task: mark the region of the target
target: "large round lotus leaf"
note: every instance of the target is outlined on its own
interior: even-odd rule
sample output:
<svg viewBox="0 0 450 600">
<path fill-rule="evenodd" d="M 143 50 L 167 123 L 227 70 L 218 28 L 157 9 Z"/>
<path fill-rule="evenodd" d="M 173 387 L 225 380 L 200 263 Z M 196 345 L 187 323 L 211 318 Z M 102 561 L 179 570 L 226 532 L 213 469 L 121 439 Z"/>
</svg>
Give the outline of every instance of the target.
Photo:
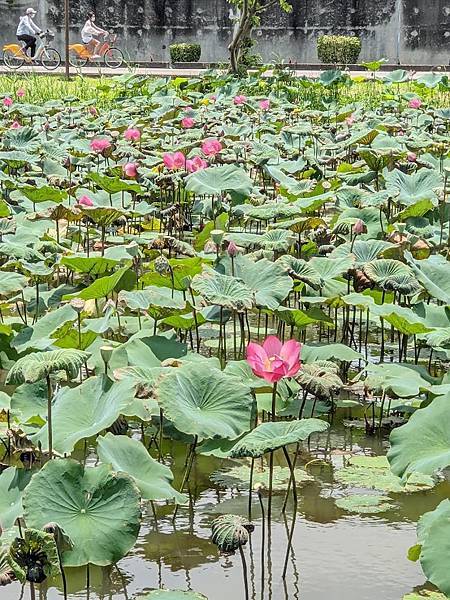
<svg viewBox="0 0 450 600">
<path fill-rule="evenodd" d="M 17 518 L 22 516 L 23 511 L 22 504 L 22 495 L 31 478 L 31 471 L 11 467 L 0 473 L 0 528 L 7 529 L 13 526 Z"/>
<path fill-rule="evenodd" d="M 97 452 L 102 463 L 110 464 L 115 472 L 125 472 L 133 478 L 142 495 L 142 499 L 155 500 L 174 499 L 179 503 L 187 502 L 187 497 L 174 489 L 170 483 L 173 478 L 171 470 L 151 457 L 145 447 L 140 441 L 123 436 L 116 436 L 108 432 L 105 436 L 98 438 Z"/>
<path fill-rule="evenodd" d="M 194 277 L 191 284 L 192 289 L 204 297 L 207 302 L 231 309 L 240 310 L 253 307 L 253 294 L 249 287 L 240 280 L 234 277 L 221 274 L 206 266 L 203 272 Z"/>
<path fill-rule="evenodd" d="M 363 488 L 374 489 L 387 492 L 398 493 L 421 491 L 429 489 L 433 487 L 435 483 L 431 477 L 418 473 L 412 473 L 404 485 L 401 479 L 391 472 L 387 458 L 383 456 L 372 457 L 364 456 L 354 456 L 349 461 L 349 465 L 337 471 L 334 476 L 336 481 L 342 484 L 357 488 Z"/>
<path fill-rule="evenodd" d="M 230 376 L 206 363 L 191 363 L 174 369 L 162 379 L 156 391 L 157 396 L 166 418 L 170 420 L 179 431 L 202 439 L 219 437 L 227 439 L 235 439 L 251 428 L 254 403 L 249 387 L 240 384 L 235 377 Z"/>
<path fill-rule="evenodd" d="M 420 554 L 420 561 L 424 572 L 429 581 L 435 585 L 448 596 L 450 595 L 450 571 L 448 567 L 448 558 L 450 555 L 450 503 L 445 499 L 437 508 L 434 512 L 438 512 L 440 517 L 428 520 L 428 526 L 421 532 L 422 540 L 422 546 Z M 444 508 L 440 508 L 443 503 Z"/>
<path fill-rule="evenodd" d="M 395 506 L 390 502 L 390 498 L 386 496 L 366 495 L 350 495 L 336 500 L 336 505 L 340 508 L 349 512 L 361 514 L 372 514 L 384 512 L 393 508 Z"/>
<path fill-rule="evenodd" d="M 233 275 L 244 282 L 247 287 L 254 293 L 257 306 L 266 307 L 275 310 L 288 295 L 292 287 L 292 280 L 282 265 L 263 259 L 256 263 L 243 255 L 239 255 L 232 261 L 227 257 L 221 260 L 220 266 L 224 269 L 227 275 Z"/>
<path fill-rule="evenodd" d="M 415 412 L 406 424 L 392 432 L 390 437 L 391 447 L 388 453 L 388 458 L 393 472 L 400 477 L 407 478 L 410 473 L 417 471 L 430 475 L 449 466 L 450 462 L 450 419 L 449 408 L 450 394 L 433 399 L 430 405 Z"/>
<path fill-rule="evenodd" d="M 160 590 L 155 590 L 143 596 L 138 597 L 136 600 L 207 600 L 206 596 L 196 592 L 191 591 L 171 590 L 162 589 Z"/>
<path fill-rule="evenodd" d="M 80 566 L 90 563 L 103 566 L 115 563 L 128 553 L 136 541 L 140 526 L 140 496 L 137 488 L 130 477 L 123 473 L 114 473 L 108 465 L 98 467 L 88 468 L 71 459 L 49 461 L 39 472 L 34 475 L 23 496 L 24 514 L 27 525 L 39 529 L 51 522 L 57 523 L 73 543 L 73 548 L 63 554 L 63 563 L 67 566 Z"/>
<path fill-rule="evenodd" d="M 224 192 L 232 192 L 242 196 L 248 196 L 252 190 L 253 184 L 252 180 L 244 170 L 234 165 L 225 165 L 221 166 L 217 166 L 195 172 L 186 178 L 186 190 L 201 195 L 219 195 Z"/>
<path fill-rule="evenodd" d="M 135 382 L 129 378 L 118 382 L 113 382 L 106 377 L 91 377 L 75 388 L 64 387 L 58 392 L 54 400 L 53 409 L 53 450 L 60 454 L 69 454 L 78 441 L 95 435 L 112 425 L 120 415 L 126 413 L 134 397 L 135 387 Z M 40 442 L 43 448 L 47 450 L 47 424 L 32 438 L 34 443 Z"/>
<path fill-rule="evenodd" d="M 440 255 L 434 255 L 425 260 L 418 260 L 417 262 L 409 252 L 405 252 L 405 257 L 415 274 L 417 278 L 422 284 L 431 296 L 442 301 L 446 304 L 450 304 L 450 262 Z"/>
<path fill-rule="evenodd" d="M 325 431 L 329 426 L 327 422 L 317 419 L 303 419 L 284 422 L 266 422 L 259 425 L 252 431 L 242 438 L 233 448 L 230 453 L 230 458 L 236 458 L 247 457 L 258 458 L 267 452 L 272 451 L 290 444 L 299 442 L 308 438 L 312 433 Z"/>
<path fill-rule="evenodd" d="M 210 479 L 215 483 L 230 488 L 234 488 L 248 491 L 251 477 L 251 468 L 247 465 L 239 465 L 228 469 L 219 470 L 212 473 Z M 291 476 L 290 469 L 286 466 L 281 466 L 275 465 L 273 469 L 273 490 L 278 491 L 286 490 Z M 266 489 L 269 487 L 269 479 L 270 475 L 269 468 L 262 468 L 255 463 L 253 475 L 253 483 L 262 483 Z M 296 487 L 302 486 L 314 481 L 314 477 L 310 476 L 304 469 L 296 468 L 295 471 Z"/>
</svg>

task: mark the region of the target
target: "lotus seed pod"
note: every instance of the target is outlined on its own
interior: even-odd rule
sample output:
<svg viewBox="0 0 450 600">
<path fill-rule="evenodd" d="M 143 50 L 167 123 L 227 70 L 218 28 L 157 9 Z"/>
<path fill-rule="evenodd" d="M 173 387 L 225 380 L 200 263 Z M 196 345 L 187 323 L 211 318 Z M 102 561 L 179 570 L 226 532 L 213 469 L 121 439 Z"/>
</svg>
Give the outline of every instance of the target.
<svg viewBox="0 0 450 600">
<path fill-rule="evenodd" d="M 166 257 L 161 255 L 155 259 L 155 263 L 154 264 L 155 270 L 158 274 L 163 275 L 170 271 L 170 264 L 167 258 Z"/>
<path fill-rule="evenodd" d="M 102 359 L 103 360 L 105 364 L 107 364 L 111 358 L 114 349 L 112 346 L 106 345 L 100 347 L 100 352 Z"/>
<path fill-rule="evenodd" d="M 70 305 L 79 315 L 84 310 L 85 306 L 85 302 L 83 299 L 79 298 L 75 298 L 70 301 Z"/>
</svg>

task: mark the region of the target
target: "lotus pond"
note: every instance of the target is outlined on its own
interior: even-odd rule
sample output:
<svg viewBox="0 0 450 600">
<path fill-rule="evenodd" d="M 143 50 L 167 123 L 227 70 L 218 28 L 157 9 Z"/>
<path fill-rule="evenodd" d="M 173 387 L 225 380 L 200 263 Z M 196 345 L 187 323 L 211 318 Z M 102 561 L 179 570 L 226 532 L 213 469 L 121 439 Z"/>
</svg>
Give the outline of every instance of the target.
<svg viewBox="0 0 450 600">
<path fill-rule="evenodd" d="M 254 75 L 242 80 L 209 73 L 200 79 L 149 79 L 131 74 L 82 89 L 81 95 L 62 98 L 57 84 L 51 99 L 15 79 L 4 92 L 0 117 L 0 368 L 0 582 L 2 599 L 226 600 L 232 595 L 237 599 L 445 600 L 450 594 L 450 412 L 450 97 L 446 75 L 428 75 L 413 82 L 401 70 L 364 84 L 367 94 L 354 93 L 356 83 L 340 72 L 329 72 L 316 81 L 296 80 L 282 70 L 267 79 Z"/>
</svg>

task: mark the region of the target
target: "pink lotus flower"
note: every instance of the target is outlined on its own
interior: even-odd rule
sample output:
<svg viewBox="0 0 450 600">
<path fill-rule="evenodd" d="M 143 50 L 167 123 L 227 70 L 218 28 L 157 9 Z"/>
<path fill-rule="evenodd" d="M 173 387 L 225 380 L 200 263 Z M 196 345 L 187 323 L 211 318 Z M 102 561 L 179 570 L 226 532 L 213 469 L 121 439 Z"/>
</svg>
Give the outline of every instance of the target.
<svg viewBox="0 0 450 600">
<path fill-rule="evenodd" d="M 26 93 L 24 88 L 19 88 L 16 93 L 16 94 L 18 98 L 22 98 L 24 97 Z"/>
<path fill-rule="evenodd" d="M 181 124 L 183 128 L 188 129 L 192 128 L 195 124 L 195 120 L 193 118 L 189 117 L 185 117 L 181 120 Z"/>
<path fill-rule="evenodd" d="M 91 106 L 90 108 L 89 106 L 89 111 L 90 115 L 94 117 L 98 117 L 99 115 L 99 113 L 96 107 Z"/>
<path fill-rule="evenodd" d="M 13 102 L 13 100 L 9 97 L 5 97 L 3 100 L 3 106 L 8 107 L 12 106 Z"/>
<path fill-rule="evenodd" d="M 208 167 L 208 165 L 207 161 L 203 159 L 199 156 L 197 156 L 192 159 L 188 159 L 186 162 L 186 169 L 189 173 L 193 173 L 200 170 L 204 169 Z"/>
<path fill-rule="evenodd" d="M 244 95 L 238 95 L 234 97 L 234 104 L 237 105 L 241 105 L 246 103 L 247 101 L 247 97 Z"/>
<path fill-rule="evenodd" d="M 90 207 L 94 206 L 94 202 L 86 195 L 84 195 L 79 199 L 78 204 L 85 207 Z"/>
<path fill-rule="evenodd" d="M 134 162 L 130 162 L 123 165 L 123 172 L 127 177 L 132 178 L 136 178 L 138 174 L 137 168 L 137 164 Z"/>
<path fill-rule="evenodd" d="M 217 96 L 216 95 L 212 95 L 210 98 L 210 99 L 214 104 L 217 100 Z"/>
<path fill-rule="evenodd" d="M 346 118 L 345 119 L 346 124 L 349 126 L 353 125 L 355 118 L 353 112 L 351 115 Z"/>
<path fill-rule="evenodd" d="M 202 145 L 202 149 L 203 153 L 207 156 L 214 156 L 220 153 L 222 149 L 222 145 L 220 141 L 213 138 L 209 138 L 204 141 Z"/>
<path fill-rule="evenodd" d="M 90 147 L 91 151 L 99 153 L 101 153 L 111 147 L 111 144 L 109 140 L 105 139 L 101 139 L 95 138 L 97 139 L 93 139 L 90 143 Z"/>
<path fill-rule="evenodd" d="M 407 157 L 407 161 L 410 162 L 416 162 L 417 158 L 417 155 L 413 152 L 408 152 Z"/>
<path fill-rule="evenodd" d="M 170 170 L 178 170 L 186 167 L 186 160 L 185 155 L 179 151 L 174 153 L 165 153 L 163 156 L 163 162 L 166 167 Z"/>
<path fill-rule="evenodd" d="M 412 98 L 409 102 L 408 104 L 409 108 L 417 109 L 421 107 L 422 103 L 423 102 L 419 99 L 421 98 Z"/>
<path fill-rule="evenodd" d="M 135 128 L 128 128 L 124 133 L 124 138 L 128 141 L 136 141 L 140 140 L 141 136 L 141 133 L 139 129 Z"/>
<path fill-rule="evenodd" d="M 11 125 L 10 128 L 13 129 L 18 129 L 22 127 L 20 123 L 19 122 L 15 120 Z"/>
<path fill-rule="evenodd" d="M 252 342 L 247 345 L 247 362 L 251 366 L 253 373 L 271 383 L 274 383 L 285 377 L 292 377 L 301 369 L 300 356 L 301 344 L 295 340 L 289 340 L 283 344 L 276 336 L 268 336 L 262 345 Z"/>
<path fill-rule="evenodd" d="M 270 100 L 268 99 L 264 99 L 260 101 L 259 104 L 260 109 L 264 111 L 268 111 L 270 108 Z"/>
</svg>

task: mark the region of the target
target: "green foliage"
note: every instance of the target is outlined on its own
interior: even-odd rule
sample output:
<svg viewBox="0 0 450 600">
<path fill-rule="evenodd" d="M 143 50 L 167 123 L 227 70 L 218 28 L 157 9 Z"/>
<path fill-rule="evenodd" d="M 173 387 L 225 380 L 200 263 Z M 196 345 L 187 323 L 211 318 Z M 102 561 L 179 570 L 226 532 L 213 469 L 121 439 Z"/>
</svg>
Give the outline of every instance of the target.
<svg viewBox="0 0 450 600">
<path fill-rule="evenodd" d="M 175 44 L 171 44 L 169 47 L 171 61 L 174 63 L 188 63 L 199 62 L 201 55 L 201 45 L 196 43 L 179 43 Z"/>
<path fill-rule="evenodd" d="M 317 51 L 319 59 L 321 62 L 329 64 L 341 64 L 345 65 L 350 64 L 356 64 L 361 50 L 361 40 L 357 37 L 353 36 L 323 35 L 318 38 L 317 45 Z"/>
</svg>

